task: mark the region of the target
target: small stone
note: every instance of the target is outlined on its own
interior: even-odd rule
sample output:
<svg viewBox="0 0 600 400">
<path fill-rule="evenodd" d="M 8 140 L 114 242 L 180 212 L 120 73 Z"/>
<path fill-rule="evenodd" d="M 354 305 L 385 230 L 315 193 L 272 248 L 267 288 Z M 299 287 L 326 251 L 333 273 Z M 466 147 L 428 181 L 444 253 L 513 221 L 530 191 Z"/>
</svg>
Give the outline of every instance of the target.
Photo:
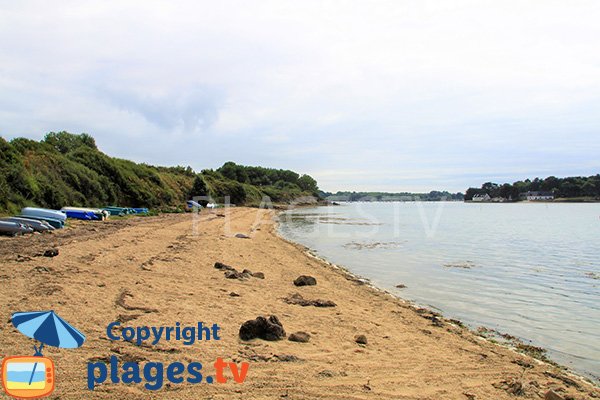
<svg viewBox="0 0 600 400">
<path fill-rule="evenodd" d="M 302 275 L 297 278 L 293 282 L 295 286 L 312 286 L 317 284 L 317 282 L 315 278 L 311 276 L 303 275 Z"/>
<path fill-rule="evenodd" d="M 245 269 L 241 272 L 244 274 L 252 275 L 252 271 L 248 269 Z"/>
<path fill-rule="evenodd" d="M 368 341 L 367 342 L 367 337 L 364 335 L 358 335 L 356 336 L 355 337 L 355 342 L 359 344 L 367 345 Z"/>
<path fill-rule="evenodd" d="M 240 297 L 240 294 L 239 294 L 235 292 L 231 292 L 230 291 L 229 296 L 234 297 Z"/>
<path fill-rule="evenodd" d="M 301 331 L 299 331 L 291 334 L 288 339 L 290 341 L 296 342 L 305 343 L 309 342 L 310 338 L 311 337 L 309 333 Z"/>
<path fill-rule="evenodd" d="M 394 287 L 401 289 L 406 288 L 407 288 L 407 286 L 403 284 L 399 284 Z"/>
<path fill-rule="evenodd" d="M 544 398 L 546 400 L 565 400 L 564 397 L 563 397 L 552 390 L 547 391 Z"/>
<path fill-rule="evenodd" d="M 334 377 L 336 375 L 334 371 L 330 370 L 323 370 L 318 373 L 317 376 L 321 377 L 330 378 Z"/>
<path fill-rule="evenodd" d="M 236 238 L 249 239 L 251 238 L 247 235 L 241 233 L 237 233 L 235 236 Z"/>
<path fill-rule="evenodd" d="M 242 279 L 244 276 L 242 274 L 235 270 L 231 271 L 227 270 L 229 271 L 225 271 L 224 276 L 228 279 Z"/>
<path fill-rule="evenodd" d="M 47 249 L 43 254 L 44 257 L 54 257 L 59 255 L 59 250 L 57 249 Z"/>
<path fill-rule="evenodd" d="M 273 354 L 273 359 L 277 361 L 284 362 L 296 362 L 301 361 L 301 359 L 294 355 L 287 355 L 285 354 L 281 355 L 275 354 L 274 356 Z"/>
<path fill-rule="evenodd" d="M 282 299 L 288 304 L 299 305 L 304 307 L 308 306 L 321 307 L 336 307 L 336 305 L 333 301 L 329 300 L 316 299 L 314 300 L 304 299 L 303 296 L 298 293 L 296 293 Z"/>
<path fill-rule="evenodd" d="M 252 276 L 259 279 L 265 279 L 265 276 L 263 272 L 254 272 L 256 273 L 252 273 Z"/>
<path fill-rule="evenodd" d="M 235 269 L 235 268 L 228 265 L 224 264 L 220 262 L 216 262 L 214 265 L 214 268 L 222 270 L 227 270 L 234 271 Z"/>
</svg>

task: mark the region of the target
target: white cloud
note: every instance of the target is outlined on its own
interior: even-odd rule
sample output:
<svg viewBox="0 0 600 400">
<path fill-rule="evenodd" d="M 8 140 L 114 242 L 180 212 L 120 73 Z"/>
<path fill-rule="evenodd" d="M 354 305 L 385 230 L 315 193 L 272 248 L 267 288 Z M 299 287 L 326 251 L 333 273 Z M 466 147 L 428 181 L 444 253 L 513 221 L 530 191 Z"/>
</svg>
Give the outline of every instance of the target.
<svg viewBox="0 0 600 400">
<path fill-rule="evenodd" d="M 445 189 L 460 190 L 494 176 L 509 180 L 539 174 L 598 173 L 600 84 L 600 52 L 596 51 L 600 33 L 600 4 L 595 1 L 464 1 L 340 1 L 108 2 L 11 2 L 0 5 L 0 134 L 9 137 L 24 135 L 38 138 L 51 129 L 93 133 L 101 147 L 110 154 L 157 164 L 189 164 L 196 168 L 215 167 L 228 160 L 293 169 L 313 174 L 325 189 L 376 189 L 375 184 L 400 190 Z"/>
</svg>

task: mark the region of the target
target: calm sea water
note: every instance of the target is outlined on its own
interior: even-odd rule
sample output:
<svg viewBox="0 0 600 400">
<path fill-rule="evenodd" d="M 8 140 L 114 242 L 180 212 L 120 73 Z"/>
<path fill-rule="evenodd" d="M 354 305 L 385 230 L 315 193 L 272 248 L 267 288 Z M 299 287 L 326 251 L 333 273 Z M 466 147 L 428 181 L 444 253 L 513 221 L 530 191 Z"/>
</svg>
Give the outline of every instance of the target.
<svg viewBox="0 0 600 400">
<path fill-rule="evenodd" d="M 334 206 L 289 211 L 281 216 L 280 234 L 316 251 L 321 257 L 345 266 L 354 273 L 370 279 L 375 285 L 387 289 L 403 298 L 440 310 L 445 316 L 459 319 L 473 327 L 483 326 L 514 335 L 528 343 L 546 348 L 550 358 L 596 381 L 600 382 L 600 204 L 564 204 L 544 203 L 482 204 L 455 202 L 400 202 L 396 203 L 350 203 Z M 395 289 L 398 284 L 407 285 L 405 289 Z"/>
</svg>

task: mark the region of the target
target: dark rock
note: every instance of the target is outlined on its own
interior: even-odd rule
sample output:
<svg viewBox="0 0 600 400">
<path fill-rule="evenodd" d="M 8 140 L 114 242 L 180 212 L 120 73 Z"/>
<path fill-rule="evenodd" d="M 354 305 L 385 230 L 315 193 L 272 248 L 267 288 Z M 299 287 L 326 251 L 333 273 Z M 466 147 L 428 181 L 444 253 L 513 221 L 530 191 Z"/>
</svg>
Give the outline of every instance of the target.
<svg viewBox="0 0 600 400">
<path fill-rule="evenodd" d="M 284 355 L 286 354 L 280 355 L 276 354 L 274 355 L 273 356 L 273 361 L 288 362 L 297 362 L 301 361 L 301 359 L 294 355 Z"/>
<path fill-rule="evenodd" d="M 225 271 L 224 276 L 228 279 L 242 279 L 245 277 L 239 272 L 234 270 L 232 271 L 227 270 L 229 271 Z"/>
<path fill-rule="evenodd" d="M 32 268 L 31 272 L 44 273 L 48 273 L 52 271 L 54 271 L 50 268 L 49 268 L 43 266 L 37 266 L 33 268 Z"/>
<path fill-rule="evenodd" d="M 47 249 L 43 254 L 44 257 L 54 257 L 59 255 L 59 250 L 57 249 Z"/>
<path fill-rule="evenodd" d="M 286 336 L 285 331 L 280 321 L 275 315 L 271 315 L 268 319 L 260 316 L 253 320 L 248 320 L 242 324 L 239 331 L 239 335 L 241 339 L 246 341 L 258 338 L 270 341 L 280 340 Z"/>
<path fill-rule="evenodd" d="M 241 272 L 244 274 L 252 275 L 252 271 L 248 269 L 245 269 Z"/>
<path fill-rule="evenodd" d="M 544 400 L 564 400 L 564 397 L 563 397 L 554 391 L 552 390 L 547 391 L 545 394 Z"/>
<path fill-rule="evenodd" d="M 300 276 L 294 280 L 294 285 L 297 286 L 310 286 L 318 284 L 315 278 L 311 276 L 302 275 Z"/>
<path fill-rule="evenodd" d="M 240 328 L 239 333 L 240 338 L 246 341 L 250 340 L 264 336 L 264 328 L 266 325 L 266 319 L 261 316 L 253 320 L 249 320 L 243 323 Z"/>
<path fill-rule="evenodd" d="M 365 335 L 359 335 L 355 336 L 355 341 L 356 343 L 366 345 L 368 343 L 367 338 Z"/>
<path fill-rule="evenodd" d="M 239 297 L 241 296 L 237 293 L 235 292 L 231 292 L 230 291 L 229 296 L 234 297 Z"/>
<path fill-rule="evenodd" d="M 534 367 L 532 364 L 524 360 L 518 359 L 511 362 L 514 363 L 524 368 L 525 369 L 530 369 Z"/>
<path fill-rule="evenodd" d="M 581 389 L 581 387 L 579 383 L 563 374 L 556 374 L 549 371 L 547 371 L 543 374 L 550 377 L 561 381 L 565 384 L 570 387 L 575 387 L 579 389 Z"/>
<path fill-rule="evenodd" d="M 330 378 L 334 377 L 336 375 L 334 371 L 330 370 L 323 370 L 318 373 L 317 376 L 321 377 Z"/>
<path fill-rule="evenodd" d="M 464 328 L 465 326 L 462 322 L 462 321 L 455 319 L 449 319 L 450 322 L 460 327 Z"/>
<path fill-rule="evenodd" d="M 333 301 L 329 300 L 316 299 L 315 300 L 311 300 L 309 301 L 313 304 L 309 304 L 316 307 L 336 307 L 336 305 Z"/>
<path fill-rule="evenodd" d="M 222 270 L 236 271 L 234 270 L 236 269 L 228 265 L 224 264 L 220 262 L 216 262 L 214 265 L 214 268 Z"/>
<path fill-rule="evenodd" d="M 394 287 L 401 289 L 406 288 L 407 288 L 407 286 L 403 284 L 399 284 Z"/>
<path fill-rule="evenodd" d="M 291 334 L 288 339 L 290 341 L 304 343 L 309 342 L 310 338 L 311 337 L 309 333 L 301 331 L 299 331 Z"/>
<path fill-rule="evenodd" d="M 251 238 L 247 235 L 241 233 L 237 233 L 235 236 L 236 238 L 249 239 Z"/>
<path fill-rule="evenodd" d="M 492 384 L 495 388 L 504 390 L 510 394 L 516 396 L 521 396 L 525 395 L 525 388 L 524 383 L 522 380 L 515 378 L 511 378 L 511 379 Z"/>
<path fill-rule="evenodd" d="M 263 272 L 254 272 L 256 273 L 252 273 L 252 276 L 259 279 L 265 279 L 265 276 Z"/>
<path fill-rule="evenodd" d="M 328 300 L 316 299 L 314 300 L 304 299 L 300 294 L 296 293 L 283 299 L 286 303 L 294 305 L 306 306 L 323 307 L 334 307 L 337 305 L 332 301 Z"/>
</svg>

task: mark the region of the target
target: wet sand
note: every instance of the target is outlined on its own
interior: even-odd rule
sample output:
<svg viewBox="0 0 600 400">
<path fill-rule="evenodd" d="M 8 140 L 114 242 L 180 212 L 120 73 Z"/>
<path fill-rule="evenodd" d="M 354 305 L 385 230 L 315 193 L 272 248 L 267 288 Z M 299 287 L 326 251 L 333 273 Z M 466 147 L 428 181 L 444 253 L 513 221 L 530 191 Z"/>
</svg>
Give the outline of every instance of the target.
<svg viewBox="0 0 600 400">
<path fill-rule="evenodd" d="M 559 369 L 485 340 L 454 323 L 449 322 L 360 282 L 344 271 L 313 257 L 304 248 L 277 237 L 272 212 L 245 208 L 205 212 L 195 223 L 190 215 L 166 215 L 91 223 L 75 222 L 72 227 L 52 234 L 0 239 L 0 356 L 32 355 L 34 341 L 23 336 L 9 323 L 12 312 L 52 309 L 88 336 L 82 348 L 72 350 L 47 348 L 44 354 L 55 361 L 57 387 L 51 398 L 70 398 L 277 399 L 513 399 L 517 390 L 523 398 L 540 399 L 549 388 L 572 399 L 600 398 L 600 390 Z M 87 388 L 87 363 L 105 360 L 114 355 L 124 362 L 203 362 L 205 374 L 214 374 L 212 364 L 216 358 L 251 364 L 244 384 L 166 384 L 160 391 L 149 391 L 140 384 L 104 383 L 90 392 Z M 177 341 L 163 341 L 154 347 L 107 339 L 106 326 L 117 319 L 124 326 L 194 326 L 200 321 L 221 326 L 221 341 L 199 341 L 188 347 Z M 243 321 L 273 314 L 279 317 L 288 335 L 300 330 L 311 334 L 308 344 L 285 340 L 270 342 L 257 339 L 246 343 L 238 338 L 238 330 Z M 265 274 L 265 279 L 225 279 L 223 271 L 214 268 L 215 261 Z M 301 307 L 282 300 L 297 292 L 306 299 L 332 300 L 337 307 Z M 301 274 L 315 276 L 317 286 L 295 287 L 292 282 Z M 52 259 L 40 255 L 44 250 L 57 246 L 61 254 Z M 361 333 L 369 339 L 366 345 L 357 344 L 353 338 Z M 238 233 L 249 235 L 249 239 L 234 237 Z"/>
</svg>

